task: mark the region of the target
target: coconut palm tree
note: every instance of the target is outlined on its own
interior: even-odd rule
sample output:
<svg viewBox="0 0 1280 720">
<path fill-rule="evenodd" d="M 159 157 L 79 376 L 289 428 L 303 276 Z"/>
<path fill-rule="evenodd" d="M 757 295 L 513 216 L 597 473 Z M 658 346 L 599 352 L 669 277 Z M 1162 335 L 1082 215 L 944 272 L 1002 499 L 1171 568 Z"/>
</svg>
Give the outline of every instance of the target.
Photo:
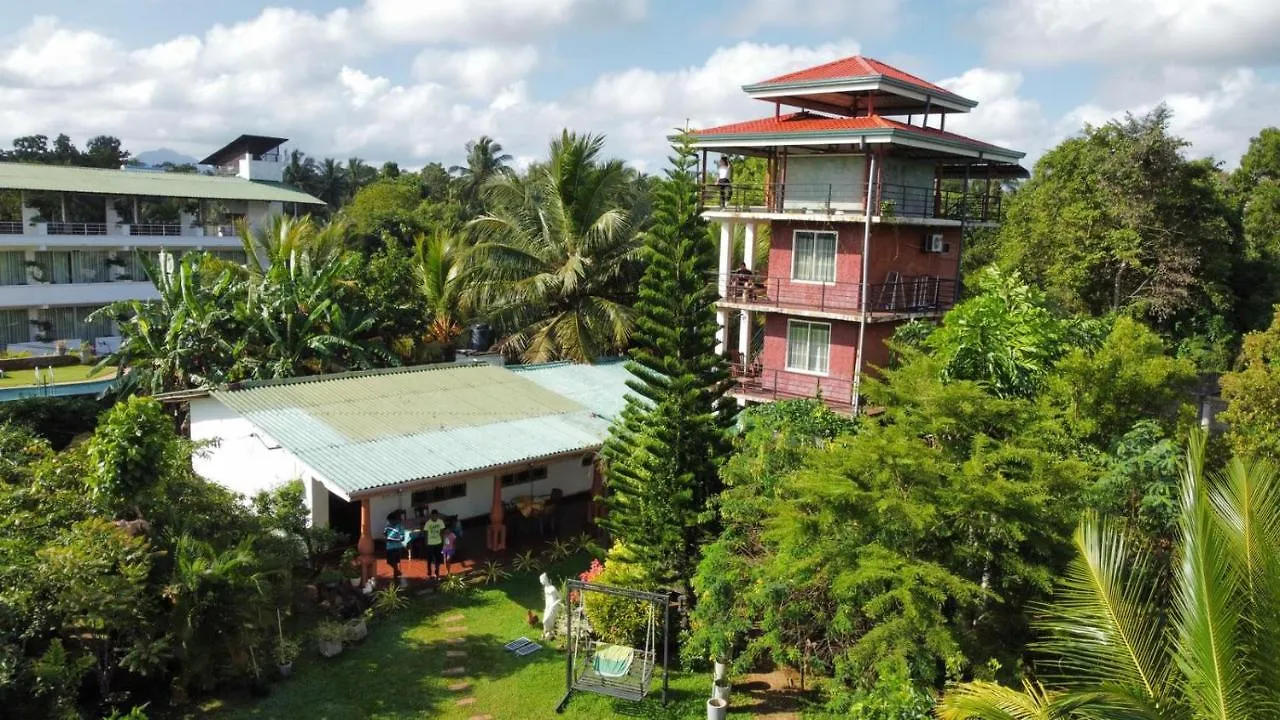
<svg viewBox="0 0 1280 720">
<path fill-rule="evenodd" d="M 634 325 L 628 296 L 633 293 L 639 244 L 630 227 L 625 207 L 627 176 L 621 161 L 599 161 L 605 138 L 594 135 L 577 135 L 567 131 L 551 143 L 549 163 L 532 169 L 524 179 L 511 175 L 496 176 L 486 188 L 492 211 L 468 224 L 475 237 L 465 284 L 465 298 L 505 334 L 500 346 L 532 362 L 562 359 L 584 362 L 624 349 Z"/>
<path fill-rule="evenodd" d="M 430 340 L 446 346 L 451 345 L 461 332 L 463 275 L 462 271 L 464 250 L 461 239 L 445 231 L 438 231 L 431 235 L 419 235 L 415 242 L 414 268 L 422 294 L 431 313 Z"/>
<path fill-rule="evenodd" d="M 345 171 L 347 181 L 346 194 L 344 202 L 349 202 L 361 188 L 378 179 L 378 171 L 359 157 L 353 157 L 348 159 Z"/>
<path fill-rule="evenodd" d="M 318 174 L 318 167 L 314 158 L 308 157 L 297 149 L 290 151 L 289 160 L 283 172 L 283 181 L 309 193 L 314 193 L 316 189 L 316 181 Z"/>
<path fill-rule="evenodd" d="M 327 158 L 319 165 L 315 181 L 314 195 L 325 202 L 331 210 L 336 210 L 341 206 L 346 197 L 349 180 L 345 168 L 338 162 L 331 158 Z"/>
<path fill-rule="evenodd" d="M 1168 587 L 1161 586 L 1138 545 L 1117 525 L 1090 516 L 1074 535 L 1079 555 L 1070 568 L 1057 599 L 1039 625 L 1047 637 L 1039 646 L 1048 659 L 1038 664 L 1052 690 L 1029 681 L 1021 692 L 988 683 L 969 683 L 950 690 L 936 712 L 944 720 L 988 720 L 1088 718 L 1171 720 L 1227 720 L 1280 717 L 1280 664 L 1274 659 L 1280 638 L 1280 479 L 1271 464 L 1233 459 L 1222 473 L 1206 473 L 1203 435 L 1192 439 L 1184 474 L 1177 558 Z"/>
<path fill-rule="evenodd" d="M 513 160 L 512 156 L 504 152 L 502 145 L 489 136 L 483 136 L 466 144 L 466 164 L 451 166 L 448 171 L 460 180 L 460 202 L 474 215 L 480 211 L 480 203 L 484 186 L 492 179 L 510 171 L 508 164 Z"/>
</svg>

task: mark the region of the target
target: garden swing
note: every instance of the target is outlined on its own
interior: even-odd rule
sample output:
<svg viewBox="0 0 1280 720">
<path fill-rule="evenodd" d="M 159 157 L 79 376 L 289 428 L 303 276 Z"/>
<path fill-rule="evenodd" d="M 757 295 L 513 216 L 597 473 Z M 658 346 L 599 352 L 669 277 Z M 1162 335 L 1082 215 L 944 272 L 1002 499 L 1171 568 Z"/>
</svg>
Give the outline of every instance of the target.
<svg viewBox="0 0 1280 720">
<path fill-rule="evenodd" d="M 566 639 L 566 693 L 557 707 L 558 713 L 563 711 L 574 691 L 589 692 L 631 701 L 641 701 L 648 696 L 652 679 L 659 662 L 662 678 L 662 703 L 666 705 L 668 689 L 668 649 L 671 594 L 647 592 L 590 583 L 578 580 L 568 580 L 566 590 L 571 601 L 567 616 Z M 588 593 L 598 593 L 631 599 L 645 604 L 647 617 L 643 647 L 634 647 L 604 642 L 592 637 L 593 633 L 585 614 L 585 598 Z M 659 615 L 661 615 L 661 646 L 657 645 Z"/>
</svg>

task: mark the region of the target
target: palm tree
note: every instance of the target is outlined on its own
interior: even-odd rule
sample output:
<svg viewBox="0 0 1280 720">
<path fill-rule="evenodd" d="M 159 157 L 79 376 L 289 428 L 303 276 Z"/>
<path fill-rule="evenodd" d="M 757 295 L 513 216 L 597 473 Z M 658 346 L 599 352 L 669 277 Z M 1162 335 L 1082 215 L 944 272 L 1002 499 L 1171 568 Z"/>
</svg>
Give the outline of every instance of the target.
<svg viewBox="0 0 1280 720">
<path fill-rule="evenodd" d="M 466 144 L 466 165 L 449 167 L 449 172 L 458 177 L 461 183 L 460 199 L 463 205 L 469 209 L 478 213 L 482 189 L 491 179 L 509 172 L 508 164 L 513 160 L 512 156 L 504 152 L 502 145 L 489 136 L 483 136 Z"/>
<path fill-rule="evenodd" d="M 319 166 L 315 182 L 315 196 L 326 202 L 330 209 L 335 210 L 341 206 L 346 196 L 349 179 L 345 168 L 332 158 L 326 158 Z"/>
<path fill-rule="evenodd" d="M 1040 664 L 1056 690 L 1028 682 L 1021 693 L 989 683 L 969 683 L 950 690 L 936 713 L 944 720 L 1104 718 L 1166 720 L 1227 720 L 1276 717 L 1280 712 L 1280 665 L 1273 658 L 1280 643 L 1280 479 L 1271 464 L 1233 459 L 1223 472 L 1205 475 L 1205 437 L 1193 437 L 1183 480 L 1178 556 L 1167 588 L 1157 581 L 1147 559 L 1133 550 L 1141 546 L 1116 525 L 1090 516 L 1074 535 L 1079 555 L 1070 568 L 1057 600 L 1039 624 L 1047 638 L 1039 646 L 1051 660 Z"/>
<path fill-rule="evenodd" d="M 449 347 L 462 331 L 461 315 L 463 280 L 463 249 L 461 240 L 446 231 L 438 231 L 431 235 L 419 235 L 415 242 L 414 267 L 422 293 L 431 312 L 430 340 Z"/>
<path fill-rule="evenodd" d="M 345 172 L 347 183 L 345 202 L 349 202 L 361 188 L 378 179 L 378 171 L 360 158 L 353 157 L 348 159 Z"/>
<path fill-rule="evenodd" d="M 605 138 L 566 132 L 551 144 L 550 163 L 531 170 L 526 179 L 504 174 L 491 179 L 487 189 L 493 211 L 469 223 L 476 239 L 466 279 L 466 299 L 506 333 L 500 345 L 532 362 L 560 359 L 588 362 L 624 348 L 634 325 L 629 302 L 640 245 L 629 225 L 624 205 L 628 179 L 621 161 L 598 161 Z"/>
<path fill-rule="evenodd" d="M 315 159 L 308 157 L 300 151 L 295 149 L 290 152 L 289 161 L 283 172 L 283 178 L 284 182 L 310 193 L 316 191 L 316 181 L 318 174 L 318 168 Z"/>
</svg>

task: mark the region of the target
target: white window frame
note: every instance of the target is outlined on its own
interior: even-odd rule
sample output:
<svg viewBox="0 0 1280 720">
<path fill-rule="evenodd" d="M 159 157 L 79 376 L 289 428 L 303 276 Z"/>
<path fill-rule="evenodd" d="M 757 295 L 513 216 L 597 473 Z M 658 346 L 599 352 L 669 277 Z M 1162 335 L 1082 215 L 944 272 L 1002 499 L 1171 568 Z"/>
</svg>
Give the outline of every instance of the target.
<svg viewBox="0 0 1280 720">
<path fill-rule="evenodd" d="M 832 323 L 805 320 L 789 319 L 787 326 L 785 368 L 789 372 L 824 377 L 829 376 L 830 372 L 832 337 Z M 827 329 L 827 346 L 826 361 L 827 367 L 821 371 L 817 371 L 793 365 L 791 354 L 792 343 L 791 338 L 793 330 L 796 325 L 815 326 L 821 326 Z M 808 341 L 812 339 L 810 334 Z"/>
<path fill-rule="evenodd" d="M 804 229 L 794 229 L 793 234 L 791 261 L 791 282 L 820 285 L 832 285 L 836 283 L 839 235 L 837 231 Z M 830 280 L 821 280 L 801 279 L 797 278 L 798 236 L 802 233 L 813 234 L 815 241 L 821 236 L 831 236 L 833 240 L 832 272 Z"/>
</svg>

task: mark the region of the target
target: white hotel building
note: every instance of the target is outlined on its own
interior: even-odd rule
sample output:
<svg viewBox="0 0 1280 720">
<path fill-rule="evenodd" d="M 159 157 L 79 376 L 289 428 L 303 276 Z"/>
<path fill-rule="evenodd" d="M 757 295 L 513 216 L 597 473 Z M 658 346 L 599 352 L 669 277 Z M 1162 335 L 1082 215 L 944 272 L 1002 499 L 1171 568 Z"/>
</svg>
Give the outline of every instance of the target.
<svg viewBox="0 0 1280 720">
<path fill-rule="evenodd" d="M 285 162 L 279 150 L 285 139 L 243 135 L 201 162 L 215 169 L 212 175 L 123 168 L 118 170 L 0 162 L 0 236 L 0 346 L 15 349 L 48 349 L 61 340 L 74 352 L 83 341 L 93 343 L 99 352 L 110 351 L 118 342 L 117 330 L 110 318 L 87 323 L 86 317 L 98 308 L 118 300 L 155 298 L 155 291 L 137 258 L 142 253 L 156 261 L 162 251 L 176 257 L 196 249 L 243 260 L 242 245 L 234 226 L 241 221 L 255 228 L 280 213 L 303 215 L 323 201 L 282 184 Z"/>
</svg>

